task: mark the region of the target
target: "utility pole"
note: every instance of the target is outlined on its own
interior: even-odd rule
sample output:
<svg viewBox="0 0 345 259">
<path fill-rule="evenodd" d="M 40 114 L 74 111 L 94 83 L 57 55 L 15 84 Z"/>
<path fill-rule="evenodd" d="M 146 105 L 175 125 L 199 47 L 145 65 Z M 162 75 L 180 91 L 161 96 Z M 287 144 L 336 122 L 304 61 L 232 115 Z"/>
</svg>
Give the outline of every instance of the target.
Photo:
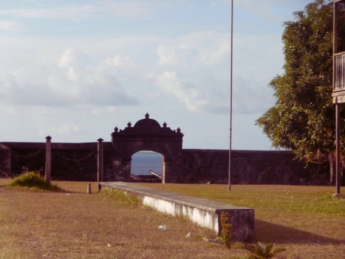
<svg viewBox="0 0 345 259">
<path fill-rule="evenodd" d="M 233 70 L 233 0 L 231 0 L 231 40 L 230 44 L 231 49 L 230 54 L 230 135 L 229 140 L 230 138 L 229 145 L 229 152 L 228 171 L 228 186 L 229 192 L 231 189 L 231 162 L 232 142 L 232 100 L 233 94 L 232 95 Z"/>
<path fill-rule="evenodd" d="M 336 169 L 335 175 L 336 187 L 336 191 L 335 195 L 340 196 L 341 177 L 340 176 L 341 172 L 340 159 L 340 106 L 345 104 L 345 48 L 343 44 L 345 40 L 344 32 L 339 30 L 342 27 L 337 25 L 341 24 L 345 24 L 344 16 L 345 10 L 345 0 L 334 0 L 333 5 L 333 91 L 332 95 L 335 108 L 335 119 L 336 157 Z"/>
</svg>

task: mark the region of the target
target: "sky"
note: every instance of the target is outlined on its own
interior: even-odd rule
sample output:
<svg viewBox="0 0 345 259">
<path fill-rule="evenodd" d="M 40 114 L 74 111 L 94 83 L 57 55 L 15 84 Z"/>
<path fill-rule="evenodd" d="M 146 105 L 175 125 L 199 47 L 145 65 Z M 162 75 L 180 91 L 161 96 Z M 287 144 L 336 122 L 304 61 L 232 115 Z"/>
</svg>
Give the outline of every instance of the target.
<svg viewBox="0 0 345 259">
<path fill-rule="evenodd" d="M 183 149 L 229 149 L 230 123 L 230 31 L 231 0 L 26 0 L 2 0 L 0 8 L 0 142 L 45 142 L 45 137 L 50 135 L 53 142 L 96 142 L 100 137 L 109 142 L 114 128 L 124 129 L 129 121 L 133 125 L 147 113 L 161 125 L 165 122 L 173 131 L 179 127 L 184 135 Z M 269 140 L 254 121 L 277 102 L 268 84 L 276 76 L 283 73 L 284 58 L 281 38 L 284 30 L 283 22 L 294 20 L 293 12 L 302 10 L 312 0 L 234 0 L 233 91 L 232 122 L 232 149 L 243 150 L 273 150 Z"/>
</svg>

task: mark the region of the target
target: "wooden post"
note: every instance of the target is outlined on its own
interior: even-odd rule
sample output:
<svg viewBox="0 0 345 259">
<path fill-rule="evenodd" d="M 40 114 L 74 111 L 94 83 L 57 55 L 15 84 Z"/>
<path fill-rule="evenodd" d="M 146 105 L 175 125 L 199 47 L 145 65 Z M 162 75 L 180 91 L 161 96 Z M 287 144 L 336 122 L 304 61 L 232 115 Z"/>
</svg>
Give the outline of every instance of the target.
<svg viewBox="0 0 345 259">
<path fill-rule="evenodd" d="M 91 188 L 91 183 L 88 183 L 87 188 L 87 194 L 91 194 L 92 193 Z"/>
<path fill-rule="evenodd" d="M 100 182 L 104 181 L 103 180 L 103 139 L 101 138 L 98 139 L 97 150 L 97 176 L 98 190 L 100 190 Z"/>
<path fill-rule="evenodd" d="M 50 183 L 51 177 L 51 139 L 53 139 L 49 136 L 47 136 L 46 139 L 46 151 L 45 168 L 45 178 L 48 183 Z"/>
</svg>

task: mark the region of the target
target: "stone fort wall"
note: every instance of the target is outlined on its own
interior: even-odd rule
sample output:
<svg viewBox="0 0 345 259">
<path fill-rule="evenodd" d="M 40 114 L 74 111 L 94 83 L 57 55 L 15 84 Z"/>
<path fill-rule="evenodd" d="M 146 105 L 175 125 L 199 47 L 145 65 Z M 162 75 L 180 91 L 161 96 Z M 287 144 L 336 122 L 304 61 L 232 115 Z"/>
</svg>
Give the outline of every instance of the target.
<svg viewBox="0 0 345 259">
<path fill-rule="evenodd" d="M 231 180 L 233 184 L 295 184 L 328 185 L 329 181 L 328 177 L 329 173 L 328 163 L 320 164 L 308 164 L 295 158 L 294 154 L 289 151 L 250 151 L 232 150 Z M 53 180 L 96 181 L 97 177 L 97 143 L 51 143 L 52 161 L 51 176 Z M 179 155 L 178 164 L 179 172 L 176 180 L 179 182 L 190 183 L 227 183 L 228 175 L 228 150 L 183 149 Z M 26 170 L 37 171 L 44 175 L 45 157 L 45 143 L 11 142 L 2 142 L 0 145 L 0 177 L 17 175 Z M 111 142 L 103 142 L 104 160 L 104 171 L 112 165 L 112 146 Z"/>
<path fill-rule="evenodd" d="M 235 184 L 294 184 L 329 185 L 328 172 L 329 170 L 328 163 L 320 164 L 307 164 L 303 161 L 296 159 L 294 154 L 290 151 L 255 151 L 233 150 L 231 154 L 231 182 Z M 183 153 L 180 167 L 184 178 L 184 182 L 197 183 L 207 182 L 220 183 L 227 183 L 228 179 L 228 156 L 229 154 L 227 150 L 203 150 L 195 149 L 191 150 L 185 149 Z"/>
<path fill-rule="evenodd" d="M 53 180 L 55 180 L 95 181 L 97 178 L 97 143 L 57 143 L 51 142 L 51 176 Z M 0 177 L 2 172 L 3 175 L 17 175 L 26 170 L 40 172 L 43 176 L 44 172 L 45 162 L 45 149 L 46 143 L 20 142 L 2 142 L 0 147 Z M 104 143 L 104 163 L 106 164 L 111 163 L 111 143 Z M 7 151 L 2 147 L 7 147 Z M 4 154 L 8 152 L 8 156 Z"/>
</svg>

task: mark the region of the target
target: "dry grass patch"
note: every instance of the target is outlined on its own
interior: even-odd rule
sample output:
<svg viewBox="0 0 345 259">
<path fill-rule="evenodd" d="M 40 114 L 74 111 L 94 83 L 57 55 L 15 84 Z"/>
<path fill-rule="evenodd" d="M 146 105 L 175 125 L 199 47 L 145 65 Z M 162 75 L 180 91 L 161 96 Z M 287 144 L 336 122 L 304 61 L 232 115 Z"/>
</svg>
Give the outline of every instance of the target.
<svg viewBox="0 0 345 259">
<path fill-rule="evenodd" d="M 335 258 L 333 259 L 345 258 L 345 200 L 334 199 L 332 196 L 335 187 L 305 186 L 250 185 L 236 185 L 232 186 L 232 191 L 228 191 L 226 185 L 197 185 L 175 184 L 142 184 L 149 187 L 208 199 L 240 206 L 252 207 L 255 210 L 256 240 L 267 244 L 274 243 L 278 247 L 284 247 L 288 250 L 282 253 L 281 258 L 289 258 L 293 259 L 302 258 Z"/>
<path fill-rule="evenodd" d="M 214 237 L 213 231 L 201 228 L 182 218 L 167 216 L 137 204 L 127 205 L 123 201 L 116 199 L 111 195 L 95 193 L 97 185 L 92 183 L 93 194 L 86 194 L 87 182 L 53 182 L 61 188 L 69 192 L 64 193 L 33 191 L 15 188 L 6 188 L 2 185 L 8 184 L 8 180 L 0 180 L 0 258 L 14 259 L 19 258 L 115 258 L 231 258 L 246 258 L 247 252 L 240 248 L 229 250 L 218 244 L 206 243 L 201 238 L 205 236 Z M 166 225 L 167 229 L 163 231 L 158 229 L 158 225 Z M 190 232 L 194 234 L 192 238 L 184 237 Z"/>
</svg>

